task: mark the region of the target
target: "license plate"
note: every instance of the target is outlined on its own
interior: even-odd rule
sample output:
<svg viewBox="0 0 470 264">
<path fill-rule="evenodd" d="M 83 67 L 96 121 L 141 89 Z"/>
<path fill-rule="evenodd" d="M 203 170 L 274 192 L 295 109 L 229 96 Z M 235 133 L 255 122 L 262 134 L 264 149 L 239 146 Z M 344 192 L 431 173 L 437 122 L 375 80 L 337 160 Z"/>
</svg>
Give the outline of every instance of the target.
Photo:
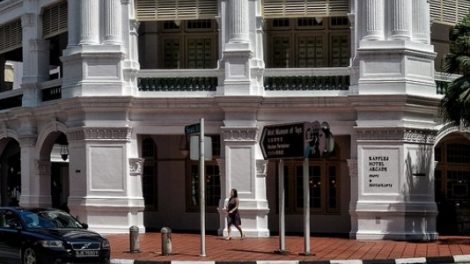
<svg viewBox="0 0 470 264">
<path fill-rule="evenodd" d="M 76 251 L 76 257 L 98 257 L 99 255 L 99 251 L 95 250 L 79 250 L 81 251 Z"/>
</svg>

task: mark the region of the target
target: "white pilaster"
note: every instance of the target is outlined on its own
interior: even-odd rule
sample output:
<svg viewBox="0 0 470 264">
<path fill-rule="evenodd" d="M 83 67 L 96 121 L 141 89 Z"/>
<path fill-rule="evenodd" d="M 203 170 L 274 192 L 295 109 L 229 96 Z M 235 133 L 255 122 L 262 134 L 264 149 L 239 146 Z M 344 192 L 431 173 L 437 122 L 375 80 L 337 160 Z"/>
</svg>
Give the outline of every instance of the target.
<svg viewBox="0 0 470 264">
<path fill-rule="evenodd" d="M 413 9 L 412 24 L 413 24 L 412 31 L 412 36 L 413 40 L 426 44 L 430 44 L 430 8 L 428 0 L 413 0 Z"/>
<path fill-rule="evenodd" d="M 269 236 L 268 223 L 268 215 L 269 209 L 266 194 L 266 161 L 257 159 L 261 156 L 257 142 L 257 127 L 223 127 L 222 130 L 225 147 L 224 186 L 222 189 L 220 206 L 224 206 L 228 201 L 230 190 L 234 188 L 238 190 L 240 202 L 239 210 L 242 218 L 242 227 L 244 234 L 250 237 L 265 237 Z M 224 212 L 219 211 L 220 217 L 220 223 L 219 234 L 227 235 L 225 216 Z M 239 235 L 234 230 L 233 235 Z"/>
<path fill-rule="evenodd" d="M 77 12 L 77 10 L 80 10 L 81 6 L 80 4 L 81 0 L 69 0 L 67 1 L 68 9 L 67 17 L 68 21 L 68 47 L 73 47 L 78 45 L 80 41 L 81 33 L 80 34 L 80 29 L 78 26 L 80 23 L 80 12 Z"/>
<path fill-rule="evenodd" d="M 351 235 L 358 239 L 387 239 L 410 240 L 433 240 L 437 239 L 435 220 L 437 213 L 437 208 L 434 198 L 432 155 L 433 150 L 434 134 L 426 129 L 416 129 L 383 127 L 377 128 L 361 127 L 356 129 L 358 146 L 358 200 L 351 215 L 353 229 Z"/>
<path fill-rule="evenodd" d="M 230 43 L 245 43 L 249 42 L 249 35 L 248 37 L 249 29 L 248 25 L 249 19 L 248 0 L 229 0 L 228 3 L 228 9 L 229 11 L 228 16 L 229 18 L 228 29 L 230 37 L 229 40 Z"/>
<path fill-rule="evenodd" d="M 221 65 L 225 70 L 225 77 L 222 88 L 218 91 L 222 95 L 234 96 L 245 95 L 259 95 L 263 92 L 260 74 L 264 66 L 257 61 L 263 56 L 256 53 L 260 48 L 258 46 L 263 44 L 257 34 L 262 25 L 258 18 L 261 13 L 260 1 L 236 0 L 221 0 L 221 9 L 222 23 L 221 27 L 222 53 Z"/>
<path fill-rule="evenodd" d="M 96 45 L 100 43 L 100 1 L 92 0 L 80 0 L 81 5 L 80 10 L 81 14 L 80 27 L 81 31 L 80 32 L 80 39 L 79 44 L 84 45 Z"/>
<path fill-rule="evenodd" d="M 121 34 L 122 30 L 122 7 L 121 0 L 105 0 L 104 5 L 104 17 L 105 21 L 104 26 L 105 30 L 104 31 L 104 44 L 122 44 L 122 38 Z"/>
<path fill-rule="evenodd" d="M 382 40 L 385 38 L 384 33 L 385 22 L 384 17 L 384 0 L 364 0 L 360 1 L 361 7 L 356 11 L 364 14 L 359 17 L 363 17 L 364 23 L 363 40 Z"/>
<path fill-rule="evenodd" d="M 34 13 L 27 13 L 22 16 L 23 50 L 23 77 L 22 81 L 23 97 L 23 106 L 37 106 L 41 101 L 41 91 L 38 84 L 49 79 L 49 42 L 42 39 L 42 23 L 38 14 Z"/>
<path fill-rule="evenodd" d="M 51 164 L 49 160 L 38 160 L 36 154 L 36 150 L 35 146 L 36 142 L 36 136 L 33 134 L 25 134 L 19 137 L 21 152 L 21 176 L 22 188 L 21 192 L 20 205 L 24 207 L 51 207 L 51 201 L 50 178 L 51 180 L 50 172 Z"/>
<path fill-rule="evenodd" d="M 391 8 L 390 6 L 391 14 L 391 35 L 392 39 L 404 39 L 406 40 L 411 39 L 412 17 L 413 17 L 412 8 L 412 1 L 408 0 L 390 0 Z"/>
<path fill-rule="evenodd" d="M 106 233 L 125 233 L 131 225 L 139 226 L 140 231 L 145 232 L 143 221 L 144 199 L 134 192 L 133 184 L 140 181 L 129 180 L 130 177 L 140 177 L 142 170 L 142 160 L 130 156 L 131 151 L 130 140 L 131 129 L 127 127 L 84 127 L 71 129 L 67 135 L 69 141 L 70 165 L 70 193 L 68 205 L 73 215 L 78 215 L 80 220 L 88 223 L 91 230 Z"/>
</svg>

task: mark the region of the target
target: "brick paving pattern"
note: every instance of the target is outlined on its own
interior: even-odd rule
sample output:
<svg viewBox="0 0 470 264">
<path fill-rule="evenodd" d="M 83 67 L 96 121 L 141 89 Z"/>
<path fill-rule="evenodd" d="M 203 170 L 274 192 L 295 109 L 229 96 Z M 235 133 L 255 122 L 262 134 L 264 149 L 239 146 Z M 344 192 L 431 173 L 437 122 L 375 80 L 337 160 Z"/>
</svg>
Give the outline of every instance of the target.
<svg viewBox="0 0 470 264">
<path fill-rule="evenodd" d="M 129 253 L 129 235 L 108 235 L 111 245 L 113 259 L 127 259 L 160 261 L 177 260 L 215 260 L 219 261 L 228 260 L 304 260 L 317 261 L 321 260 L 374 259 L 385 259 L 463 255 L 470 254 L 470 236 L 450 236 L 440 237 L 438 241 L 427 242 L 385 241 L 386 240 L 363 241 L 344 238 L 324 237 L 311 237 L 311 256 L 298 255 L 303 252 L 303 236 L 286 236 L 286 248 L 289 252 L 285 255 L 281 255 L 272 253 L 279 247 L 278 236 L 267 238 L 247 238 L 243 240 L 237 238 L 227 241 L 222 237 L 210 235 L 206 236 L 206 257 L 200 257 L 200 236 L 196 234 L 180 234 L 176 233 L 172 234 L 173 252 L 172 256 L 161 256 L 161 240 L 160 233 L 147 233 L 140 236 L 140 253 Z"/>
</svg>

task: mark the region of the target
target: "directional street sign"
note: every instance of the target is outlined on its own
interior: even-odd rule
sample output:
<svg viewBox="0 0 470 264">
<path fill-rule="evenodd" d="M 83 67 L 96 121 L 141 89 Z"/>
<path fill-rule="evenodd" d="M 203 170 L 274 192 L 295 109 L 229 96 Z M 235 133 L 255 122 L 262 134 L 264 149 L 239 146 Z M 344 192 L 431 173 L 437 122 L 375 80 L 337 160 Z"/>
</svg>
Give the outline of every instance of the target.
<svg viewBox="0 0 470 264">
<path fill-rule="evenodd" d="M 196 134 L 200 133 L 201 127 L 200 123 L 196 123 L 194 124 L 193 124 L 185 126 L 185 134 L 187 135 Z"/>
<path fill-rule="evenodd" d="M 302 159 L 304 156 L 304 123 L 293 123 L 291 124 L 286 124 L 265 126 L 262 133 L 260 141 L 261 141 L 261 149 L 265 159 Z"/>
<path fill-rule="evenodd" d="M 265 126 L 263 129 L 260 141 L 260 146 L 265 160 L 266 159 L 292 159 L 315 158 L 319 158 L 326 154 L 331 153 L 334 149 L 334 138 L 327 122 L 316 122 L 305 122 Z"/>
</svg>

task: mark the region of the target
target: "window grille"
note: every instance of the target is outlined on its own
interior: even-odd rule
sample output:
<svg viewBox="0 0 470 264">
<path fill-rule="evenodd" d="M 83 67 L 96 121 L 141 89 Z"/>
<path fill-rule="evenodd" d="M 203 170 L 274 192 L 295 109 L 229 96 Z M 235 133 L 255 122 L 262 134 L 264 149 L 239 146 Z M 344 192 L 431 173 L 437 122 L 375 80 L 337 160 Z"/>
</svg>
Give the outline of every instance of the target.
<svg viewBox="0 0 470 264">
<path fill-rule="evenodd" d="M 6 24 L 0 25 L 0 54 L 8 52 L 16 49 L 21 47 L 22 45 L 22 33 L 21 20 L 19 19 L 12 22 Z"/>
<path fill-rule="evenodd" d="M 48 7 L 44 10 L 43 15 L 43 24 L 42 28 L 43 32 L 43 37 L 44 39 L 61 34 L 62 33 L 67 32 L 68 28 L 67 15 L 67 1 L 63 1 L 59 3 Z"/>
<path fill-rule="evenodd" d="M 217 4 L 218 0 L 175 0 L 171 1 L 165 0 L 135 0 L 135 6 L 137 19 L 141 21 L 153 21 L 176 20 L 206 19 L 212 19 L 217 16 L 218 12 Z"/>
<path fill-rule="evenodd" d="M 444 24 L 453 25 L 461 21 L 470 11 L 470 1 L 466 0 L 430 0 L 430 9 L 432 21 L 435 23 L 439 23 Z"/>
<path fill-rule="evenodd" d="M 264 0 L 263 11 L 265 18 L 296 17 L 318 17 L 341 16 L 346 16 L 349 11 L 349 0 Z"/>
</svg>

